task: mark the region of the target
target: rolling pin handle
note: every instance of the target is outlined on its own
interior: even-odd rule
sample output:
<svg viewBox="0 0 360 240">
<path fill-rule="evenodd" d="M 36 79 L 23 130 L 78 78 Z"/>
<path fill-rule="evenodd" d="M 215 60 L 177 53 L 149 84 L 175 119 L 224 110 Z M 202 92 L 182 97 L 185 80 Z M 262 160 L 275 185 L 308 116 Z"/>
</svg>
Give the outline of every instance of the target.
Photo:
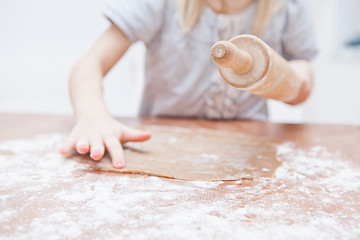
<svg viewBox="0 0 360 240">
<path fill-rule="evenodd" d="M 251 55 L 246 51 L 240 49 L 232 43 L 228 41 L 219 41 L 213 45 L 211 51 L 211 55 L 214 62 L 218 65 L 226 68 L 230 68 L 234 70 L 237 74 L 243 74 L 247 73 L 252 69 L 253 63 L 253 59 Z"/>
</svg>

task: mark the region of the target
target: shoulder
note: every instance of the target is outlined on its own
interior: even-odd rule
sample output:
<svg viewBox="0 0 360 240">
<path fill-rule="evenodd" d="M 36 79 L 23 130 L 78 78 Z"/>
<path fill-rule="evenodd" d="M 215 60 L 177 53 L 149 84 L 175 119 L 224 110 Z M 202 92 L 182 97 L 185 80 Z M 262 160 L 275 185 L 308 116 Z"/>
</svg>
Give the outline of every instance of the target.
<svg viewBox="0 0 360 240">
<path fill-rule="evenodd" d="M 318 50 L 313 18 L 311 4 L 308 0 L 286 0 L 284 7 L 285 11 L 285 22 L 283 34 L 283 48 L 285 57 L 289 59 L 303 59 L 310 60 L 314 58 Z"/>
<path fill-rule="evenodd" d="M 133 1 L 123 0 L 107 0 L 105 4 L 105 12 L 111 12 L 124 15 L 133 15 L 135 14 L 140 16 L 159 15 L 159 13 L 163 12 L 167 6 L 169 1 L 165 0 L 137 0 Z"/>
<path fill-rule="evenodd" d="M 310 60 L 316 55 L 317 49 L 317 44 L 316 35 L 314 29 L 314 23 L 312 14 L 311 3 L 307 0 L 273 0 L 274 2 L 281 3 L 274 15 L 266 31 L 263 36 L 265 41 L 276 51 L 287 59 L 305 59 Z"/>
<path fill-rule="evenodd" d="M 106 18 L 107 18 L 117 26 L 128 38 L 131 42 L 142 41 L 146 44 L 149 44 L 161 29 L 165 20 L 165 17 L 174 4 L 170 4 L 176 0 L 137 0 L 133 1 L 123 0 L 107 0 L 104 11 L 103 12 Z"/>
<path fill-rule="evenodd" d="M 273 3 L 278 5 L 274 8 L 273 17 L 273 21 L 278 23 L 277 24 L 281 23 L 285 25 L 296 23 L 300 25 L 305 22 L 309 22 L 310 19 L 312 22 L 312 11 L 310 2 L 307 0 L 273 0 Z"/>
<path fill-rule="evenodd" d="M 286 13 L 291 15 L 302 14 L 310 14 L 311 12 L 311 5 L 309 1 L 307 0 L 285 0 L 283 5 L 283 9 Z"/>
</svg>

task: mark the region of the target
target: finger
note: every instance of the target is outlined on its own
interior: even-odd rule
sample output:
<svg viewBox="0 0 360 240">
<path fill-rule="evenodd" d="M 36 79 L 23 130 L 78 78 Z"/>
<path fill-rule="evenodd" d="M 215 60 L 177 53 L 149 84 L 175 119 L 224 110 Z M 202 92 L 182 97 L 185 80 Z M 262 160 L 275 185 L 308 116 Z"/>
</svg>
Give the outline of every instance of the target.
<svg viewBox="0 0 360 240">
<path fill-rule="evenodd" d="M 88 142 L 83 140 L 80 140 L 76 142 L 76 148 L 77 152 L 81 154 L 85 154 L 89 152 L 89 144 Z"/>
<path fill-rule="evenodd" d="M 110 138 L 105 138 L 105 142 L 106 148 L 108 151 L 111 157 L 114 168 L 118 168 L 119 169 L 124 167 L 125 166 L 123 149 L 118 139 L 117 139 L 113 137 L 108 137 Z"/>
<path fill-rule="evenodd" d="M 60 153 L 63 155 L 65 155 L 69 153 L 74 150 L 75 150 L 75 142 L 74 138 L 71 137 L 70 136 L 62 146 L 60 150 Z"/>
<path fill-rule="evenodd" d="M 122 142 L 120 143 L 125 143 L 130 141 L 137 142 L 141 141 L 145 141 L 151 138 L 151 133 L 147 131 L 143 131 L 132 128 L 126 127 L 122 133 L 120 141 Z"/>
<path fill-rule="evenodd" d="M 90 142 L 90 156 L 92 159 L 97 161 L 101 159 L 104 155 L 105 150 L 103 141 L 100 139 L 92 139 Z"/>
</svg>

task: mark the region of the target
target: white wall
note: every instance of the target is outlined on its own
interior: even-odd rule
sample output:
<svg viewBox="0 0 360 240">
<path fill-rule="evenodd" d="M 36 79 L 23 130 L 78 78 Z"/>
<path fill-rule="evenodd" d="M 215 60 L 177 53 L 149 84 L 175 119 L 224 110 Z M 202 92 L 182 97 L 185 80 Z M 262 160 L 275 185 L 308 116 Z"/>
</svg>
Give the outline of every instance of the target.
<svg viewBox="0 0 360 240">
<path fill-rule="evenodd" d="M 343 15 L 339 13 L 342 7 L 347 14 L 352 14 L 349 10 L 348 3 L 359 1 L 357 0 L 317 0 L 311 1 L 313 8 L 313 12 L 319 46 L 319 53 L 313 64 L 315 73 L 315 80 L 314 89 L 312 95 L 307 102 L 301 105 L 294 107 L 285 106 L 285 104 L 274 102 L 270 102 L 271 118 L 274 121 L 287 122 L 310 122 L 331 123 L 360 124 L 360 50 L 355 51 L 342 49 L 340 46 L 340 42 L 349 25 L 341 25 Z M 360 12 L 356 14 L 360 15 Z"/>
<path fill-rule="evenodd" d="M 100 13 L 104 3 L 100 0 L 55 1 L 47 0 L 0 0 L 0 111 L 54 113 L 72 113 L 68 96 L 67 81 L 70 68 L 109 24 Z M 316 22 L 317 33 L 320 45 L 320 53 L 314 64 L 316 76 L 316 82 L 314 92 L 309 101 L 302 105 L 295 107 L 290 107 L 278 102 L 270 101 L 271 120 L 281 122 L 315 122 L 360 124 L 359 92 L 360 86 L 360 54 L 344 54 L 338 47 L 338 40 L 337 36 L 339 31 L 337 5 L 350 0 L 312 0 Z M 109 75 L 105 82 L 105 92 L 106 100 L 112 113 L 121 116 L 136 116 L 142 87 L 143 57 L 144 47 L 137 43 Z"/>
<path fill-rule="evenodd" d="M 108 22 L 102 15 L 104 1 L 96 0 L 59 1 L 41 0 L 0 0 L 0 111 L 52 113 L 72 113 L 71 107 L 68 95 L 68 77 L 70 69 L 77 60 L 91 45 L 95 40 L 108 26 Z M 128 116 L 134 116 L 137 112 L 141 83 L 142 61 L 137 61 L 139 54 L 143 59 L 143 49 L 141 45 L 136 45 L 110 74 L 105 82 L 106 100 L 112 112 L 117 115 Z M 130 67 L 134 71 L 129 71 Z"/>
</svg>

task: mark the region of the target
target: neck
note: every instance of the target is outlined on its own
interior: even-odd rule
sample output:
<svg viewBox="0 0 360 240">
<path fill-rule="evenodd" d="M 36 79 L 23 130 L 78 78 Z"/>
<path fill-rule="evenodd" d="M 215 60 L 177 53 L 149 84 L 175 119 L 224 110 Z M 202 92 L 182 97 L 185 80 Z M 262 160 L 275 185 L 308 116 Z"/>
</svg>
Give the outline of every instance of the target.
<svg viewBox="0 0 360 240">
<path fill-rule="evenodd" d="M 241 12 L 254 2 L 254 0 L 206 0 L 206 4 L 211 8 L 217 13 L 222 14 L 235 14 Z"/>
</svg>

